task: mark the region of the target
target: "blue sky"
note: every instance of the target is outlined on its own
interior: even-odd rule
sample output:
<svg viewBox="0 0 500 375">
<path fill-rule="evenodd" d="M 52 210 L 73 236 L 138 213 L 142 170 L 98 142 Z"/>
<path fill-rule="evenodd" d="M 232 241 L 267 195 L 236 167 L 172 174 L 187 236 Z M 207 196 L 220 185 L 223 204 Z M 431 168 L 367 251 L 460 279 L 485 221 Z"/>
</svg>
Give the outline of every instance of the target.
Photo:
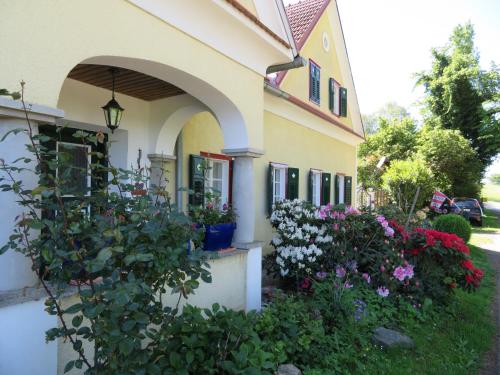
<svg viewBox="0 0 500 375">
<path fill-rule="evenodd" d="M 480 54 L 482 68 L 489 68 L 492 60 L 500 65 L 500 0 L 494 0 L 345 0 L 337 0 L 359 101 L 362 113 L 370 113 L 375 111 L 388 101 L 394 101 L 408 108 L 414 117 L 419 118 L 418 102 L 422 97 L 423 89 L 414 87 L 415 81 L 413 74 L 429 68 L 431 63 L 431 48 L 445 45 L 455 25 L 470 21 L 474 25 L 476 34 L 475 43 Z M 490 168 L 489 173 L 500 173 L 500 158 Z"/>
<path fill-rule="evenodd" d="M 414 73 L 430 68 L 431 61 L 430 48 L 442 46 L 446 43 L 454 27 L 469 21 L 474 25 L 476 34 L 475 42 L 480 54 L 482 68 L 489 68 L 492 60 L 500 65 L 500 0 L 337 0 L 341 18 L 361 112 L 367 114 L 374 112 L 386 103 L 392 101 L 406 107 L 414 117 L 420 118 L 418 103 L 422 96 L 424 90 L 415 87 Z M 500 159 L 494 168 L 496 173 L 500 173 Z M 296 0 L 285 0 L 285 4 L 297 2 Z"/>
</svg>

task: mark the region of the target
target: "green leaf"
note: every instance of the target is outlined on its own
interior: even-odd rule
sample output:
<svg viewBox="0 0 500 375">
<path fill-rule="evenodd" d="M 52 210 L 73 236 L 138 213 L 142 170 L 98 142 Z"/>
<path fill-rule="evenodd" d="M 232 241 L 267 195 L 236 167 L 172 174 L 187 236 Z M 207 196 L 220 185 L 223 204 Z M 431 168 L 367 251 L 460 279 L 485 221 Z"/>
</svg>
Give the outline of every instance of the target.
<svg viewBox="0 0 500 375">
<path fill-rule="evenodd" d="M 64 369 L 64 373 L 66 373 L 72 370 L 75 364 L 75 361 L 73 360 L 69 362 L 65 365 Z"/>
<path fill-rule="evenodd" d="M 130 338 L 126 338 L 119 342 L 119 349 L 122 354 L 126 356 L 130 354 L 132 352 L 134 345 L 134 343 L 132 339 Z"/>
<path fill-rule="evenodd" d="M 66 309 L 65 309 L 64 313 L 69 314 L 73 314 L 78 312 L 82 310 L 83 305 L 80 303 L 76 303 L 78 304 L 75 304 Z"/>
<path fill-rule="evenodd" d="M 182 368 L 182 363 L 181 356 L 176 352 L 170 352 L 169 358 L 170 360 L 171 365 L 176 369 L 178 369 Z"/>
<path fill-rule="evenodd" d="M 133 328 L 136 324 L 136 321 L 134 320 L 128 320 L 124 322 L 122 326 L 123 331 L 127 332 L 133 329 Z"/>
<path fill-rule="evenodd" d="M 99 251 L 99 252 L 97 256 L 97 260 L 104 263 L 105 262 L 109 259 L 111 258 L 112 254 L 111 248 L 107 247 Z"/>
<path fill-rule="evenodd" d="M 82 315 L 79 315 L 75 316 L 72 320 L 72 325 L 75 327 L 79 327 L 81 324 L 83 320 L 83 316 Z"/>
</svg>

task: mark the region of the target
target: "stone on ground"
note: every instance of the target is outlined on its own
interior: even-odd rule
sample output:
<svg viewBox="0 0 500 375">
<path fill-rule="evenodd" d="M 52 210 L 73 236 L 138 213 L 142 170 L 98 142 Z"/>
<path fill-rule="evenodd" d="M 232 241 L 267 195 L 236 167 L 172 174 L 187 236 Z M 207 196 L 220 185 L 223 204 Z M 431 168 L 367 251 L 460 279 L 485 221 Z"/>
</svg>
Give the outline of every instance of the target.
<svg viewBox="0 0 500 375">
<path fill-rule="evenodd" d="M 374 328 L 372 340 L 375 344 L 380 345 L 386 348 L 400 347 L 407 348 L 411 348 L 415 346 L 413 340 L 409 337 L 395 330 L 389 329 L 383 327 L 379 327 L 375 329 Z"/>
<path fill-rule="evenodd" d="M 292 364 L 279 365 L 277 375 L 300 375 L 302 374 L 300 370 L 295 366 Z"/>
</svg>

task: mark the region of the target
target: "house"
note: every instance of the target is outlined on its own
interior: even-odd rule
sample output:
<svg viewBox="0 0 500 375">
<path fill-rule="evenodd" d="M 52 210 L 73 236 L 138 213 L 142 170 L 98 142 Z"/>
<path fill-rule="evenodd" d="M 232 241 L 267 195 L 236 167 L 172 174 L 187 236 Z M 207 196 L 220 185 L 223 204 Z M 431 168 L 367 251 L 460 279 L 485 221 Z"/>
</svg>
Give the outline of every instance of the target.
<svg viewBox="0 0 500 375">
<path fill-rule="evenodd" d="M 284 7 L 280 0 L 122 0 L 48 1 L 16 1 L 3 5 L 0 29 L 0 88 L 16 91 L 23 79 L 30 118 L 38 132 L 51 132 L 56 124 L 93 132 L 103 131 L 113 143 L 109 156 L 114 165 L 125 168 L 138 163 L 150 166 L 152 179 L 161 184 L 159 170 L 169 170 L 167 187 L 178 207 L 185 210 L 189 203 L 203 203 L 179 188 L 188 187 L 199 193 L 212 188 L 220 191 L 222 201 L 232 204 L 239 214 L 234 241 L 238 251 L 212 261 L 213 284 L 203 285 L 190 302 L 204 306 L 216 301 L 229 307 L 241 309 L 260 309 L 261 270 L 262 250 L 267 251 L 272 232 L 267 216 L 274 201 L 286 198 L 308 199 L 318 205 L 333 203 L 354 204 L 354 188 L 356 184 L 356 147 L 365 137 L 335 0 L 307 0 Z M 62 374 L 62 365 L 69 354 L 66 342 L 44 344 L 44 331 L 58 323 L 44 312 L 43 298 L 27 260 L 18 254 L 8 252 L 0 258 L 0 374 Z M 11 129 L 27 127 L 20 101 L 0 96 L 0 137 Z M 10 193 L 1 193 L 0 244 L 7 241 L 20 208 Z M 0 158 L 9 162 L 25 154 L 26 138 L 19 134 L 0 144 Z M 111 98 L 113 88 L 114 96 L 124 110 L 119 127 L 112 132 L 106 126 L 102 108 Z M 206 179 L 197 172 L 201 162 L 211 165 Z M 35 178 L 26 176 L 25 183 L 36 186 Z M 75 141 L 69 135 L 62 143 Z"/>
</svg>

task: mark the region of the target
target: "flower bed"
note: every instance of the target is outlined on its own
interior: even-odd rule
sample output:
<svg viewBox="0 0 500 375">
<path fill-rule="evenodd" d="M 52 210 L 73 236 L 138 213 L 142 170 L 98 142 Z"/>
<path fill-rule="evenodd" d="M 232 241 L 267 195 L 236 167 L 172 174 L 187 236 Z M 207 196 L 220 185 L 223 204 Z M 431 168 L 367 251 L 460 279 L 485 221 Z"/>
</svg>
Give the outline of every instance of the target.
<svg viewBox="0 0 500 375">
<path fill-rule="evenodd" d="M 271 243 L 277 251 L 266 260 L 267 269 L 282 279 L 286 285 L 301 289 L 310 289 L 313 280 L 320 281 L 332 274 L 343 280 L 349 272 L 348 286 L 362 285 L 372 289 L 381 297 L 387 297 L 392 294 L 420 301 L 427 297 L 439 300 L 446 298 L 456 286 L 470 291 L 479 286 L 482 276 L 482 271 L 476 268 L 471 262 L 468 249 L 463 240 L 454 235 L 427 229 L 417 228 L 407 233 L 400 224 L 393 220 L 389 221 L 382 215 L 363 213 L 351 208 L 326 206 L 319 209 L 308 203 L 296 200 L 279 202 L 275 206 L 270 219 L 276 233 Z"/>
</svg>

